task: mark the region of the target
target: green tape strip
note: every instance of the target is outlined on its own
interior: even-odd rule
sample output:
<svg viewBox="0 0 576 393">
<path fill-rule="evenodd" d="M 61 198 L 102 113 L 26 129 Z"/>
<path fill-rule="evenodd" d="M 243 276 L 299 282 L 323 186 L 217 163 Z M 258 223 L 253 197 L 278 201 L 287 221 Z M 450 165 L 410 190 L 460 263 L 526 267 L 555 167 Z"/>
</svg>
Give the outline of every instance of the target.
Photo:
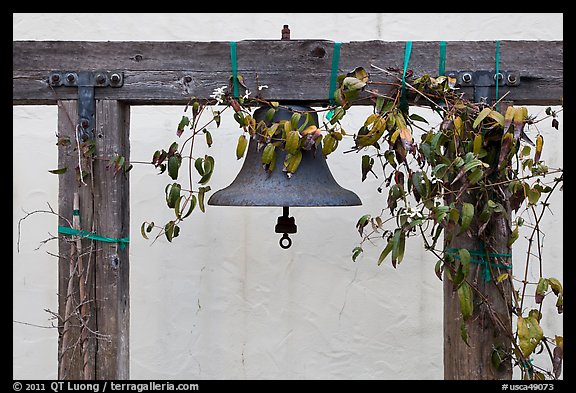
<svg viewBox="0 0 576 393">
<path fill-rule="evenodd" d="M 339 63 L 340 52 L 341 42 L 334 42 L 334 48 L 332 58 L 332 64 L 330 80 L 330 84 L 328 98 L 330 102 L 334 102 L 334 95 L 336 88 L 337 77 L 338 73 Z"/>
<path fill-rule="evenodd" d="M 74 228 L 59 226 L 58 228 L 58 232 L 63 234 L 70 235 L 80 236 L 81 237 L 99 241 L 111 243 L 118 243 L 120 249 L 124 249 L 125 245 L 129 243 L 129 237 L 121 238 L 114 238 L 106 237 L 96 234 L 87 231 L 74 229 Z"/>
<path fill-rule="evenodd" d="M 467 251 L 471 254 L 470 262 L 472 263 L 484 266 L 483 269 L 483 277 L 486 282 L 490 281 L 491 279 L 490 269 L 487 262 L 485 258 L 487 254 L 489 258 L 490 257 L 511 257 L 513 254 L 505 253 L 486 253 L 486 251 L 481 249 L 473 249 Z M 458 259 L 460 258 L 458 248 L 446 248 L 446 253 Z M 498 264 L 496 263 L 490 263 L 490 267 L 491 266 L 495 268 L 507 269 L 511 270 L 512 266 Z M 473 258 L 474 256 L 479 258 Z"/>
<path fill-rule="evenodd" d="M 405 45 L 404 67 L 402 77 L 402 86 L 400 106 L 403 110 L 407 109 L 408 105 L 406 97 L 406 83 L 405 79 L 409 61 L 411 53 L 412 47 L 412 41 L 407 41 Z"/>
<path fill-rule="evenodd" d="M 238 72 L 237 67 L 237 57 L 236 42 L 232 41 L 230 43 L 230 54 L 232 70 L 233 82 L 233 96 L 234 98 L 238 98 L 239 94 L 238 77 L 237 72 Z"/>
<path fill-rule="evenodd" d="M 75 216 L 80 216 L 80 211 L 78 209 L 74 209 L 72 215 Z"/>
<path fill-rule="evenodd" d="M 334 48 L 332 58 L 332 65 L 330 79 L 330 83 L 328 97 L 330 104 L 334 105 L 335 103 L 334 95 L 336 88 L 337 79 L 338 73 L 340 52 L 341 42 L 334 42 Z M 326 114 L 326 119 L 329 120 L 333 117 L 334 113 L 334 109 L 332 109 Z"/>
<path fill-rule="evenodd" d="M 496 41 L 495 60 L 495 85 L 496 85 L 495 89 L 495 93 L 496 97 L 495 98 L 497 102 L 499 98 L 499 82 L 498 78 L 499 72 L 500 52 L 500 40 Z M 498 108 L 499 104 L 496 105 L 496 110 L 498 110 Z"/>
<path fill-rule="evenodd" d="M 439 76 L 443 76 L 445 73 L 446 53 L 446 41 L 440 41 L 439 46 Z"/>
</svg>

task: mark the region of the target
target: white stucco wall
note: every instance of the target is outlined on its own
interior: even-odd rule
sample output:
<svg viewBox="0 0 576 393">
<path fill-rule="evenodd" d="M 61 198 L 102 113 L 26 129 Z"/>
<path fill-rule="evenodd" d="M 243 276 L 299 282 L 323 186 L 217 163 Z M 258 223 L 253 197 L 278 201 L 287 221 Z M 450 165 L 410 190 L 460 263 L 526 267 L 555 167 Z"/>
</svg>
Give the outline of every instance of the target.
<svg viewBox="0 0 576 393">
<path fill-rule="evenodd" d="M 354 224 L 363 213 L 377 214 L 384 205 L 383 196 L 375 191 L 380 180 L 360 181 L 358 156 L 339 151 L 327 160 L 338 183 L 358 193 L 365 205 L 351 208 L 293 208 L 298 228 L 290 250 L 279 249 L 273 227 L 281 209 L 210 207 L 182 225 L 181 236 L 170 245 L 162 238 L 154 244 L 141 238 L 138 227 L 146 219 L 161 223 L 173 214 L 163 208 L 163 190 L 168 181 L 150 166 L 137 164 L 131 172 L 131 273 L 131 379 L 442 379 L 442 285 L 433 272 L 435 260 L 424 251 L 420 238 L 409 239 L 404 262 L 395 270 L 388 263 L 378 267 L 375 263 L 383 244 L 370 249 L 354 264 L 349 256 L 359 240 Z M 75 14 L 13 14 L 13 40 L 94 40 L 221 41 L 251 39 L 279 39 L 282 25 L 289 24 L 292 39 L 365 40 L 490 40 L 498 39 L 563 40 L 563 14 L 246 14 Z M 16 244 L 18 220 L 28 211 L 58 206 L 58 177 L 46 171 L 57 167 L 57 111 L 55 106 L 22 106 L 13 108 L 13 320 L 13 378 L 57 378 L 57 331 L 22 324 L 49 325 L 47 309 L 57 311 L 57 260 L 46 252 L 57 253 L 56 241 L 35 250 L 41 241 L 56 233 L 57 219 L 48 215 L 36 215 L 23 222 L 19 253 Z M 152 106 L 131 108 L 131 159 L 148 162 L 156 149 L 173 141 L 175 128 L 184 108 Z M 216 157 L 216 171 L 211 182 L 213 191 L 230 184 L 242 164 L 233 155 L 238 131 L 231 118 L 224 118 L 220 129 L 212 131 L 215 142 L 209 153 Z M 545 275 L 562 279 L 562 193 L 552 199 L 553 214 L 542 223 L 544 238 Z M 538 126 L 545 138 L 544 157 L 550 167 L 563 167 L 563 120 L 560 114 L 560 130 L 551 129 L 549 122 Z M 343 128 L 353 130 L 365 117 L 369 108 L 353 108 Z M 523 268 L 526 241 L 522 235 L 515 245 L 514 264 L 519 275 Z M 562 334 L 562 321 L 555 317 L 543 322 L 545 334 Z M 533 113 L 543 112 L 544 107 L 530 107 Z"/>
</svg>

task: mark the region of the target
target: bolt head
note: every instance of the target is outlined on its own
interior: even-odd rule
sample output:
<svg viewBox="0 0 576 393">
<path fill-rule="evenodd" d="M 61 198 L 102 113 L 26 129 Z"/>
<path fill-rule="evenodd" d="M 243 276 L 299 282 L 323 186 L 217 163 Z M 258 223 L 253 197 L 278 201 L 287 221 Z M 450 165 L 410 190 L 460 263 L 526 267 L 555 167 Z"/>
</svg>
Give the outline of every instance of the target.
<svg viewBox="0 0 576 393">
<path fill-rule="evenodd" d="M 116 73 L 112 74 L 110 78 L 112 83 L 118 83 L 120 80 L 120 75 Z"/>
<path fill-rule="evenodd" d="M 100 74 L 99 73 L 96 77 L 96 82 L 99 84 L 104 84 L 106 81 L 106 77 L 104 75 Z"/>
<path fill-rule="evenodd" d="M 82 118 L 81 123 L 82 128 L 87 129 L 89 126 L 89 121 L 87 119 L 83 119 Z"/>
<path fill-rule="evenodd" d="M 462 81 L 466 83 L 468 83 L 472 81 L 472 75 L 470 73 L 466 73 L 462 75 Z"/>
<path fill-rule="evenodd" d="M 67 74 L 67 77 L 66 77 L 69 82 L 73 82 L 75 79 L 75 75 L 71 73 Z"/>
<path fill-rule="evenodd" d="M 51 81 L 54 83 L 56 83 L 60 81 L 60 75 L 58 74 L 53 74 L 51 77 Z"/>
</svg>

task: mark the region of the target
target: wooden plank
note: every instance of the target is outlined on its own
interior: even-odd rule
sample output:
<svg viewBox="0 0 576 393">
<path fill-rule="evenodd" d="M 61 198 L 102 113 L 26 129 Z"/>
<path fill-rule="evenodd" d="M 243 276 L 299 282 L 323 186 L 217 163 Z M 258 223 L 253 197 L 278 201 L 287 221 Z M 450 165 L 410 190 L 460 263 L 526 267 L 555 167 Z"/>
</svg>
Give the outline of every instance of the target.
<svg viewBox="0 0 576 393">
<path fill-rule="evenodd" d="M 493 366 L 492 355 L 494 349 L 500 350 L 502 354 L 511 352 L 511 343 L 515 340 L 512 336 L 512 271 L 500 266 L 511 266 L 512 262 L 511 257 L 490 257 L 491 267 L 471 262 L 467 281 L 478 288 L 478 294 L 472 289 L 474 308 L 473 314 L 463 322 L 459 297 L 454 285 L 446 276 L 446 268 L 443 281 L 444 305 L 443 315 L 444 343 L 444 380 L 512 380 L 512 357 L 502 355 L 501 363 L 498 369 Z M 492 215 L 490 221 L 483 234 L 489 241 L 487 253 L 508 254 L 512 252 L 508 242 L 511 232 L 511 209 L 508 200 L 510 194 L 506 187 L 499 188 L 503 195 L 505 213 Z M 471 222 L 469 231 L 461 235 L 455 235 L 446 246 L 448 248 L 474 250 L 482 249 L 482 239 L 477 235 L 480 222 L 477 213 Z M 464 202 L 473 203 L 482 198 L 479 191 L 468 191 L 456 202 L 454 194 L 446 193 L 445 204 L 455 203 L 460 210 Z M 498 283 L 496 278 L 502 273 L 509 273 L 509 278 Z M 468 337 L 467 344 L 462 337 L 462 324 L 465 324 Z M 491 272 L 489 281 L 484 275 L 484 268 L 489 268 Z M 462 179 L 454 184 L 454 189 L 459 189 L 463 183 Z M 499 180 L 505 181 L 502 175 L 493 180 L 496 185 Z"/>
<path fill-rule="evenodd" d="M 192 95 L 206 100 L 215 88 L 226 85 L 231 74 L 229 42 L 97 42 L 75 41 L 13 41 L 13 104 L 53 104 L 59 99 L 76 99 L 76 88 L 51 88 L 46 81 L 51 70 L 116 70 L 124 72 L 124 85 L 120 88 L 96 88 L 96 99 L 120 100 L 135 105 L 170 105 L 185 104 Z M 238 69 L 253 96 L 259 94 L 263 99 L 285 101 L 304 101 L 324 105 L 328 99 L 334 42 L 324 40 L 248 40 L 237 42 L 237 57 Z M 515 71 L 520 75 L 520 86 L 499 88 L 500 96 L 510 91 L 507 98 L 519 105 L 557 105 L 562 103 L 563 89 L 563 41 L 500 41 L 500 70 Z M 397 82 L 393 79 L 371 68 L 371 63 L 381 68 L 403 68 L 405 42 L 367 41 L 342 42 L 338 73 L 345 73 L 360 65 L 371 73 L 371 80 L 378 82 Z M 495 70 L 495 41 L 448 41 L 447 46 L 446 71 L 475 70 Z M 439 60 L 439 43 L 435 41 L 414 41 L 408 68 L 417 76 L 427 73 L 437 75 Z M 386 94 L 390 87 L 375 85 L 370 87 Z M 472 88 L 466 87 L 461 89 L 468 97 L 472 97 Z M 258 85 L 267 85 L 268 89 L 258 90 Z"/>
<path fill-rule="evenodd" d="M 98 242 L 96 246 L 96 258 L 95 285 L 97 328 L 99 333 L 106 339 L 97 340 L 95 379 L 103 380 L 129 379 L 129 248 L 127 244 L 123 247 L 118 243 Z M 116 101 L 104 100 L 96 102 L 96 121 L 95 134 L 97 159 L 94 164 L 94 214 L 95 232 L 102 236 L 119 239 L 129 236 L 129 192 L 128 173 L 121 172 L 114 174 L 112 167 L 108 167 L 110 158 L 121 155 L 129 162 L 129 106 Z"/>
<path fill-rule="evenodd" d="M 66 317 L 66 304 L 70 279 L 70 263 L 74 264 L 71 285 L 71 305 L 76 311 L 70 319 L 69 335 L 64 341 L 63 326 L 59 329 L 59 379 L 92 379 L 94 371 L 95 336 L 88 330 L 96 331 L 94 312 L 94 270 L 93 253 L 91 252 L 92 242 L 87 239 L 81 240 L 82 248 L 80 252 L 84 269 L 80 269 L 76 259 L 78 255 L 73 253 L 69 236 L 59 238 L 59 264 L 58 285 L 59 313 L 62 322 Z M 76 169 L 79 165 L 78 145 L 75 139 L 78 110 L 76 101 L 59 101 L 58 106 L 58 134 L 61 139 L 67 138 L 70 143 L 58 143 L 58 168 L 66 167 L 67 171 L 59 176 L 59 226 L 71 226 L 73 214 L 73 197 L 75 192 L 79 193 L 80 213 L 80 224 L 82 229 L 91 230 L 93 205 L 92 196 L 92 185 L 90 181 L 83 183 L 78 181 Z M 84 300 L 86 316 L 84 322 L 89 330 L 81 329 L 82 323 L 79 317 L 81 300 L 79 294 L 79 276 L 78 271 L 85 281 L 87 294 Z M 90 171 L 88 160 L 83 158 L 81 162 L 84 170 Z M 86 357 L 82 352 L 83 346 L 86 352 Z"/>
</svg>

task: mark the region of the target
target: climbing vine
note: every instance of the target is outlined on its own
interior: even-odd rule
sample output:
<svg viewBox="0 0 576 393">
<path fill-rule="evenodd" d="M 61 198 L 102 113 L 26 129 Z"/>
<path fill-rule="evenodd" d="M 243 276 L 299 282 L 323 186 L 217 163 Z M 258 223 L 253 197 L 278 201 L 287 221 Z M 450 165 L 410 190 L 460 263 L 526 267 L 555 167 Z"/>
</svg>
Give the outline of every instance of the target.
<svg viewBox="0 0 576 393">
<path fill-rule="evenodd" d="M 278 108 L 290 108 L 279 103 L 262 99 L 259 92 L 268 86 L 259 86 L 256 95 L 247 90 L 241 75 L 215 90 L 209 101 L 191 98 L 175 130 L 177 139 L 168 148 L 155 151 L 151 161 L 161 174 L 166 173 L 171 179 L 165 190 L 167 207 L 174 211 L 174 218 L 164 225 L 157 225 L 151 221 L 142 223 L 141 232 L 146 239 L 155 228 L 170 241 L 179 235 L 181 222 L 190 216 L 196 208 L 205 212 L 205 195 L 211 190 L 208 184 L 216 166 L 213 156 L 195 157 L 193 147 L 201 138 L 209 148 L 213 141 L 208 125 L 220 126 L 222 113 L 230 109 L 240 131 L 236 143 L 236 158 L 244 157 L 250 138 L 258 143 L 263 171 L 272 172 L 278 164 L 289 178 L 297 175 L 303 151 L 311 150 L 327 157 L 348 141 L 349 151 L 361 152 L 359 177 L 363 182 L 370 176 L 383 180 L 376 191 L 386 196 L 386 203 L 380 214 L 365 214 L 355 223 L 361 240 L 352 251 L 352 261 L 358 261 L 368 244 L 372 247 L 382 243 L 382 250 L 376 262 L 379 266 L 388 259 L 395 269 L 404 259 L 406 239 L 420 235 L 426 249 L 438 258 L 433 270 L 440 280 L 448 280 L 457 296 L 461 314 L 461 338 L 467 344 L 469 339 L 467 326 L 480 307 L 490 315 L 494 324 L 509 341 L 509 345 L 492 349 L 491 366 L 499 370 L 506 361 L 519 368 L 523 379 L 556 379 L 560 376 L 563 354 L 563 337 L 544 332 L 541 326 L 543 302 L 554 302 L 558 314 L 563 313 L 563 287 L 558 279 L 543 275 L 542 234 L 539 226 L 553 193 L 562 189 L 563 169 L 548 167 L 542 158 L 544 139 L 538 128 L 540 121 L 551 121 L 554 128 L 558 129 L 558 110 L 546 109 L 545 116 L 538 118 L 529 114 L 526 108 L 506 104 L 503 97 L 494 104 L 471 102 L 461 93 L 454 77 L 425 75 L 403 78 L 400 71 L 371 67 L 398 80 L 387 84 L 386 94 L 380 93 L 378 83 L 371 82 L 369 73 L 361 67 L 338 77 L 331 105 L 314 111 L 324 113 L 322 124 L 315 124 L 310 112 L 294 111 L 290 120 L 272 121 Z M 478 265 L 482 281 L 493 283 L 500 291 L 516 321 L 508 324 L 492 311 L 489 300 L 478 287 L 478 279 L 470 274 L 473 265 Z M 522 226 L 530 229 L 524 276 L 513 274 L 511 268 L 511 250 Z M 342 128 L 342 119 L 357 100 L 370 100 L 373 110 L 356 131 L 350 132 Z M 431 108 L 440 118 L 438 125 L 433 126 L 424 118 L 410 111 L 407 98 L 415 105 Z M 532 357 L 548 353 L 551 366 L 547 369 L 533 365 Z M 537 282 L 528 281 L 528 264 L 540 264 L 540 276 Z M 255 107 L 268 108 L 264 120 L 257 122 L 251 113 Z M 242 87 L 244 94 L 232 95 L 234 81 Z M 474 240 L 476 248 L 460 246 L 462 239 Z M 186 170 L 187 186 L 179 181 L 182 169 Z M 284 162 L 277 162 L 278 151 L 286 151 Z M 496 235 L 495 228 L 506 235 L 506 240 Z M 509 297 L 503 292 L 507 284 Z"/>
</svg>

